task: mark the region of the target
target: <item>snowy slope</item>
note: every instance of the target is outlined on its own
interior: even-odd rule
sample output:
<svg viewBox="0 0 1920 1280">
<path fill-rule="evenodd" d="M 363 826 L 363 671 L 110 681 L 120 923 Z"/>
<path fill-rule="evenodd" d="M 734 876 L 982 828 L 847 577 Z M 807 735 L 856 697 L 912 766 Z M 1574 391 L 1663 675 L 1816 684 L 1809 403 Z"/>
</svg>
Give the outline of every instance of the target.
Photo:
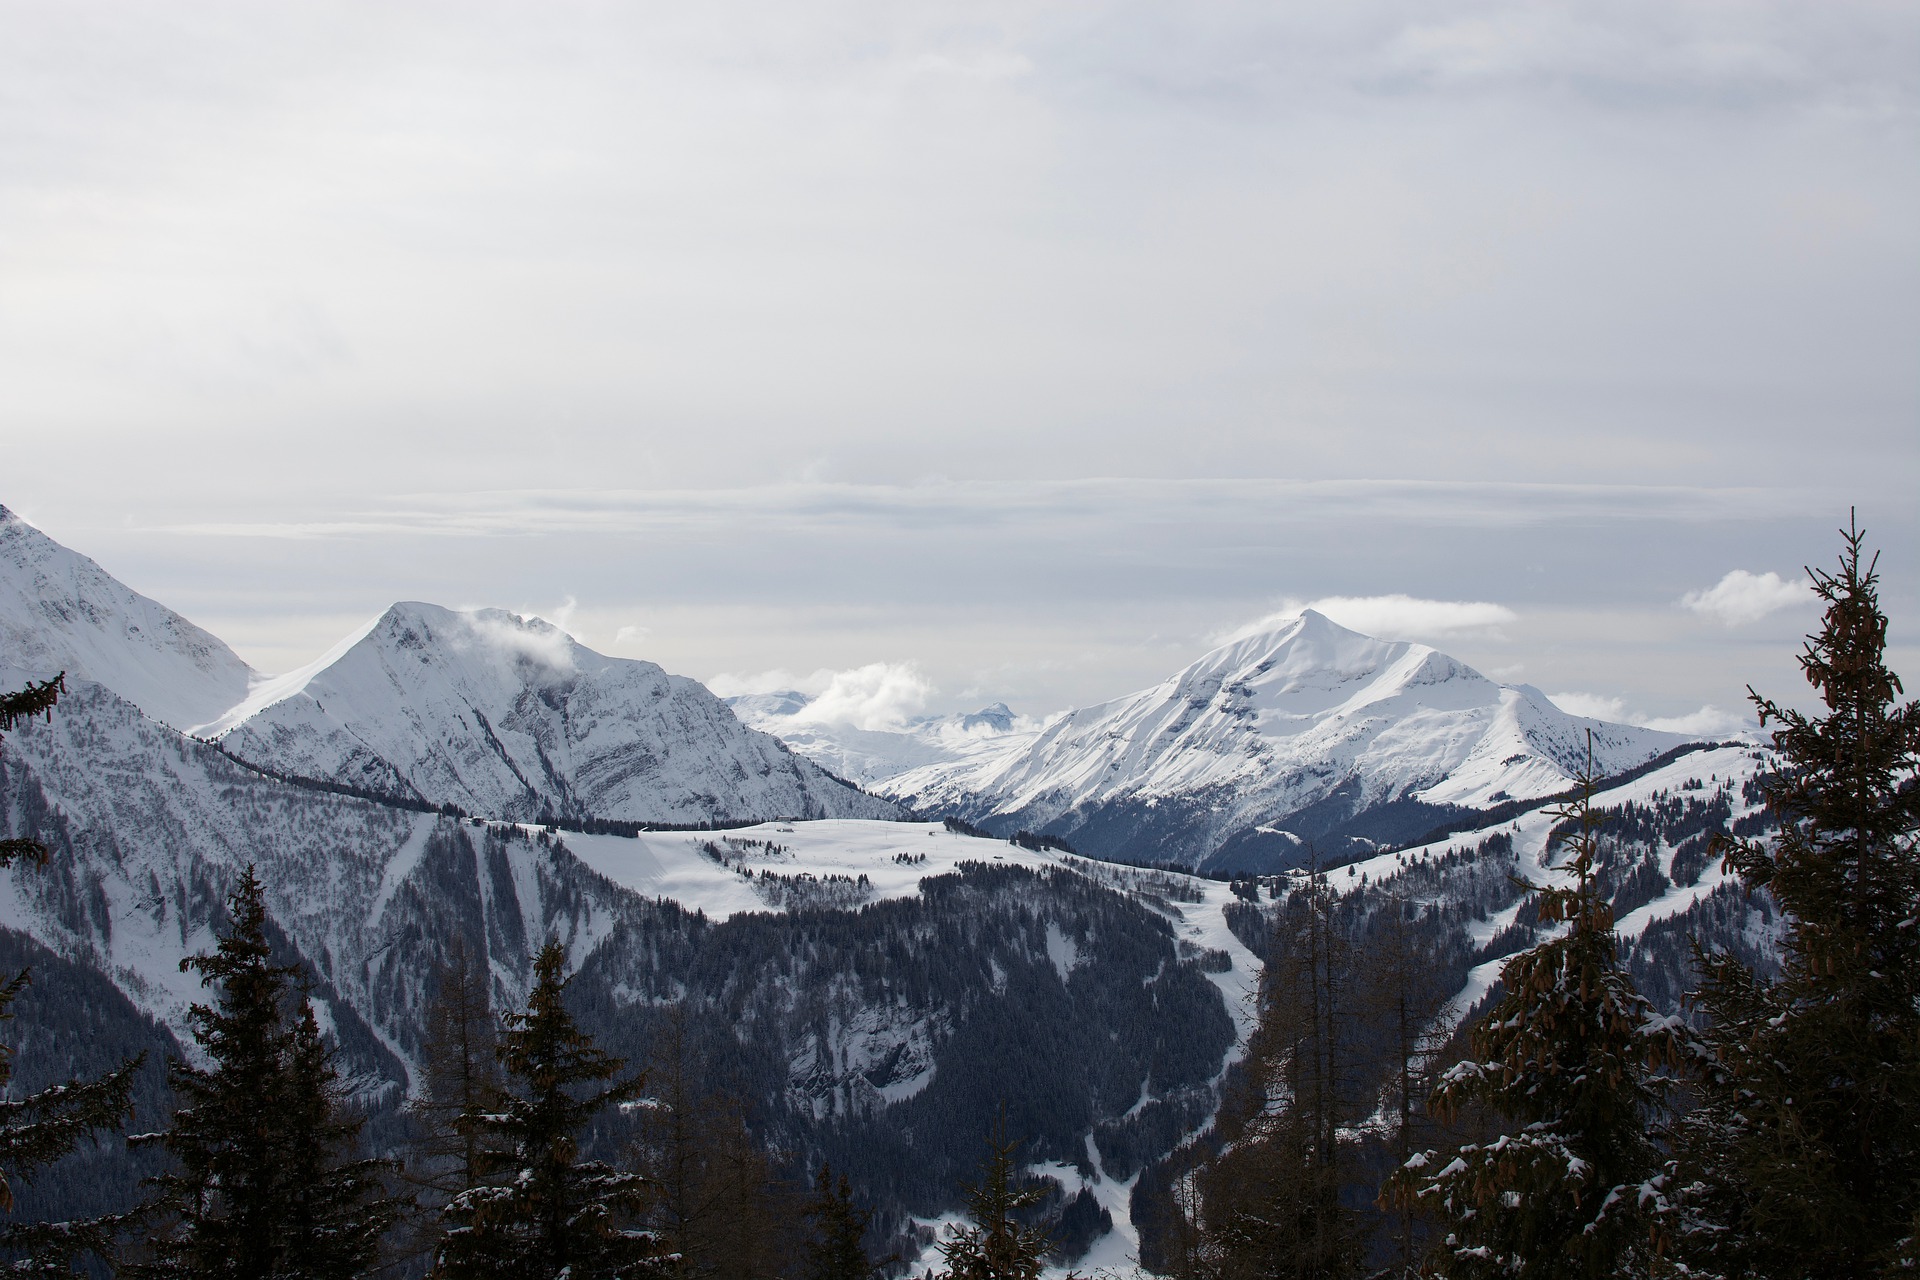
<svg viewBox="0 0 1920 1280">
<path fill-rule="evenodd" d="M 498 947 L 495 970 L 503 999 L 521 994 L 530 963 L 524 938 L 554 931 L 583 958 L 605 937 L 621 908 L 613 887 L 582 882 L 524 836 L 495 840 L 483 860 L 448 841 L 461 832 L 454 820 L 282 783 L 242 768 L 213 748 L 159 724 L 103 686 L 77 680 L 50 719 L 17 726 L 0 747 L 0 816 L 8 833 L 35 834 L 54 850 L 46 868 L 22 862 L 0 871 L 0 924 L 27 933 L 64 957 L 96 967 L 144 1011 L 185 1037 L 187 1004 L 204 998 L 197 976 L 180 972 L 181 958 L 210 947 L 225 895 L 242 867 L 257 866 L 274 920 L 292 947 L 312 961 L 336 1033 L 365 1040 L 355 1068 L 384 1080 L 378 1088 L 403 1088 L 429 968 L 422 951 L 448 921 L 517 943 Z"/>
<path fill-rule="evenodd" d="M 843 784 L 767 735 L 748 729 L 702 685 L 647 662 L 601 656 L 547 622 L 495 609 L 456 611 L 428 604 L 402 602 L 305 669 L 262 686 L 252 697 L 198 730 L 241 758 L 286 774 L 333 781 L 500 818 L 532 819 L 540 815 L 677 823 L 761 817 L 894 817 L 896 806 Z"/>
<path fill-rule="evenodd" d="M 969 714 L 917 718 L 901 729 L 873 729 L 817 718 L 806 694 L 787 691 L 767 694 L 740 695 L 724 699 L 745 724 L 780 738 L 790 747 L 836 775 L 870 787 L 908 771 L 931 766 L 950 765 L 1012 750 L 1030 743 L 1040 727 L 1037 721 L 1017 715 L 1000 702 Z"/>
<path fill-rule="evenodd" d="M 1163 876 L 1027 851 L 917 823 L 833 820 L 772 824 L 723 832 L 553 838 L 520 824 L 458 820 L 262 777 L 212 746 L 167 729 L 104 687 L 79 679 L 51 719 L 20 725 L 0 745 L 0 831 L 46 840 L 51 863 L 0 869 L 0 923 L 101 974 L 186 1043 L 186 1007 L 206 994 L 178 962 L 213 945 L 223 900 L 243 866 L 258 867 L 274 924 L 311 974 L 322 1020 L 341 1041 L 343 1068 L 360 1096 L 392 1105 L 408 1086 L 419 1055 L 432 970 L 456 936 L 487 959 L 499 1008 L 524 1000 L 531 952 L 549 935 L 569 946 L 583 1007 L 618 1011 L 595 1029 L 626 1055 L 645 1050 L 644 1020 L 666 999 L 694 1009 L 755 1048 L 742 1061 L 766 1066 L 793 1124 L 855 1125 L 860 1142 L 909 1141 L 923 1161 L 941 1160 L 938 1188 L 946 1191 L 971 1164 L 978 1134 L 952 1122 L 983 1052 L 1026 1029 L 1034 984 L 1050 988 L 1047 1007 L 1079 1019 L 1076 1043 L 1098 1036 L 1106 1054 L 1049 1060 L 1091 1090 L 1102 1075 L 1125 1069 L 1126 1097 L 1089 1111 L 1085 1124 L 1116 1123 L 1134 1097 L 1174 1108 L 1207 1077 L 1161 1081 L 1153 1029 L 1218 992 L 1244 1039 L 1246 995 L 1258 965 L 1226 926 L 1227 886 L 1199 881 L 1166 902 Z M 795 886 L 856 887 L 864 910 L 835 913 Z M 1230 968 L 1202 976 L 1176 959 L 1226 951 Z M 1127 1029 L 1124 1043 L 1109 1045 L 1098 1017 Z M 1106 1179 L 1100 1187 L 1119 1206 L 1129 1182 Z M 930 876 L 946 889 L 921 892 Z"/>
<path fill-rule="evenodd" d="M 0 505 L 0 662 L 42 678 L 61 672 L 102 683 L 162 722 L 183 728 L 208 720 L 244 698 L 255 673 L 230 648 L 180 615 L 122 585 L 91 560 L 60 545 Z"/>
<path fill-rule="evenodd" d="M 564 835 L 565 845 L 576 857 L 612 881 L 648 897 L 665 897 L 720 921 L 744 912 L 782 911 L 807 903 L 806 895 L 783 891 L 780 883 L 810 878 L 831 890 L 834 879 L 845 882 L 854 905 L 914 896 L 925 878 L 951 873 L 964 863 L 989 862 L 1034 869 L 1062 867 L 1128 893 L 1154 893 L 1156 882 L 1175 883 L 1193 903 L 1154 901 L 1178 923 L 1177 934 L 1196 948 L 1228 951 L 1240 960 L 1225 991 L 1236 1009 L 1257 966 L 1224 923 L 1223 909 L 1234 900 L 1228 884 L 1203 878 L 1100 863 L 1050 850 L 1031 851 L 1003 841 L 957 834 L 938 824 L 860 820 L 820 820 L 788 823 L 776 822 L 718 832 L 648 832 L 637 837 Z"/>
<path fill-rule="evenodd" d="M 1290 622 L 1219 647 L 1160 685 L 1117 700 L 1067 713 L 1051 721 L 1028 744 L 907 771 L 879 788 L 925 810 L 959 812 L 975 821 L 1075 834 L 1091 849 L 1147 860 L 1168 859 L 1215 865 L 1271 867 L 1304 839 L 1338 844 L 1362 834 L 1394 839 L 1393 821 L 1420 833 L 1448 806 L 1476 807 L 1563 790 L 1584 755 L 1587 729 L 1593 729 L 1596 770 L 1607 775 L 1638 765 L 1686 741 L 1680 736 L 1571 717 L 1530 688 L 1502 686 L 1429 646 L 1364 637 L 1310 610 Z"/>
<path fill-rule="evenodd" d="M 1343 891 L 1369 883 L 1390 894 L 1409 868 L 1439 857 L 1451 848 L 1472 847 L 1482 835 L 1497 830 L 1513 841 L 1508 864 L 1499 870 L 1537 884 L 1567 886 L 1572 880 L 1550 836 L 1560 819 L 1552 805 L 1524 813 L 1496 828 L 1454 834 L 1442 841 L 1375 856 L 1332 872 L 1332 885 Z M 1749 796 L 1744 786 L 1767 761 L 1768 754 L 1752 747 L 1720 746 L 1693 752 L 1620 785 L 1595 793 L 1593 807 L 1604 812 L 1632 804 L 1645 806 L 1661 796 L 1693 792 L 1725 795 L 1732 819 L 1738 820 L 1761 811 L 1760 801 Z M 1649 851 L 1667 883 L 1656 897 L 1618 916 L 1614 931 L 1629 946 L 1655 924 L 1682 915 L 1726 886 L 1739 883 L 1717 857 L 1706 860 L 1691 883 L 1673 883 L 1675 848 L 1669 843 Z M 1510 955 L 1506 953 L 1473 967 L 1453 1003 L 1456 1013 L 1470 1010 L 1490 989 Z M 1473 941 L 1483 943 L 1513 923 L 1525 899 L 1517 896 L 1513 904 L 1471 927 Z M 1599 831 L 1603 858 L 1617 855 L 1617 840 L 1604 822 Z"/>
</svg>

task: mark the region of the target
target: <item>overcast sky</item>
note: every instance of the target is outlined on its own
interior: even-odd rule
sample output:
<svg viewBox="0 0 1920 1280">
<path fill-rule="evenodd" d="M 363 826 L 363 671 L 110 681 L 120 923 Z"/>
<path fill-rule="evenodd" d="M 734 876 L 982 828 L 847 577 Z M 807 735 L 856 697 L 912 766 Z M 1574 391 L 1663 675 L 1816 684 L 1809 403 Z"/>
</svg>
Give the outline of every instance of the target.
<svg viewBox="0 0 1920 1280">
<path fill-rule="evenodd" d="M 506 605 L 559 620 L 591 645 L 741 690 L 786 682 L 869 691 L 878 716 L 1004 700 L 1033 713 L 1120 694 L 1160 678 L 1236 628 L 1309 602 L 1376 634 L 1429 640 L 1500 678 L 1532 682 L 1580 709 L 1708 726 L 1739 712 L 1745 683 L 1791 693 L 1795 641 L 1812 623 L 1800 566 L 1831 561 L 1850 504 L 1886 551 L 1887 598 L 1905 671 L 1920 680 L 1920 5 L 1839 0 L 1560 3 L 842 3 L 0 4 L 0 502 L 225 638 L 264 671 L 298 666 L 395 598 Z"/>
</svg>

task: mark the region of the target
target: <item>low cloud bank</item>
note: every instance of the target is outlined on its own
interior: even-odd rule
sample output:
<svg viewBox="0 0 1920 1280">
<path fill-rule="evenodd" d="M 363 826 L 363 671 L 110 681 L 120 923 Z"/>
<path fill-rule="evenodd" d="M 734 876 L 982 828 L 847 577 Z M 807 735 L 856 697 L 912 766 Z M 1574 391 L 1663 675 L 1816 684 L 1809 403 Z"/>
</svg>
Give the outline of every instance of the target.
<svg viewBox="0 0 1920 1280">
<path fill-rule="evenodd" d="M 1705 704 L 1696 711 L 1678 716 L 1654 717 L 1630 708 L 1623 699 L 1616 696 L 1573 691 L 1548 694 L 1549 699 L 1563 711 L 1576 716 L 1708 739 L 1723 739 L 1750 735 L 1755 727 L 1748 718 Z"/>
</svg>

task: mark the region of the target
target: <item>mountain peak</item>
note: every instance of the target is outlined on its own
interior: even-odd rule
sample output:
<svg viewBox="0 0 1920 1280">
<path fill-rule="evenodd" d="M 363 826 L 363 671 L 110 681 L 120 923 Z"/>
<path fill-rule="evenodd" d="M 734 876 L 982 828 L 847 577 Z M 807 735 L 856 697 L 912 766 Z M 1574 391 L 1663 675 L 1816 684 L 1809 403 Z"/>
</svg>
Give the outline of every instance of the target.
<svg viewBox="0 0 1920 1280">
<path fill-rule="evenodd" d="M 87 557 L 64 546 L 6 508 L 0 506 L 0 651 L 9 665 L 39 677 L 61 672 L 106 686 L 155 719 L 182 728 L 213 717 L 244 696 L 255 674 L 227 645 L 173 611 L 127 587 Z"/>
<path fill-rule="evenodd" d="M 998 732 L 1005 733 L 1011 731 L 1016 718 L 1014 712 L 1003 702 L 997 702 L 961 718 L 961 727 L 967 731 L 982 727 L 990 727 Z"/>
<path fill-rule="evenodd" d="M 423 660 L 446 661 L 454 654 L 467 662 L 486 654 L 496 662 L 519 668 L 530 662 L 545 669 L 549 675 L 565 677 L 576 673 L 582 656 L 592 653 L 561 628 L 537 616 L 525 616 L 497 607 L 457 609 L 418 601 L 401 601 L 389 607 L 369 633 L 388 646 L 419 651 Z"/>
<path fill-rule="evenodd" d="M 547 620 L 496 608 L 459 609 L 402 600 L 308 667 L 264 686 L 212 727 L 233 755 L 287 774 L 344 782 L 368 790 L 521 821 L 547 814 L 651 822 L 680 822 L 804 816 L 893 817 L 896 807 L 849 789 L 742 722 L 704 687 L 645 661 L 599 655 Z"/>
<path fill-rule="evenodd" d="M 889 781 L 888 792 L 922 809 L 946 808 L 972 820 L 1067 835 L 1090 827 L 1112 855 L 1269 869 L 1298 852 L 1288 841 L 1318 840 L 1325 849 L 1422 834 L 1456 805 L 1483 806 L 1499 798 L 1547 795 L 1564 787 L 1577 727 L 1568 716 L 1504 687 L 1428 645 L 1369 637 L 1310 609 L 1249 627 L 1153 688 L 1058 716 L 1032 738 L 958 764 L 914 769 Z M 1682 738 L 1623 726 L 1609 726 L 1596 740 L 1602 771 L 1618 772 L 1680 744 Z"/>
</svg>

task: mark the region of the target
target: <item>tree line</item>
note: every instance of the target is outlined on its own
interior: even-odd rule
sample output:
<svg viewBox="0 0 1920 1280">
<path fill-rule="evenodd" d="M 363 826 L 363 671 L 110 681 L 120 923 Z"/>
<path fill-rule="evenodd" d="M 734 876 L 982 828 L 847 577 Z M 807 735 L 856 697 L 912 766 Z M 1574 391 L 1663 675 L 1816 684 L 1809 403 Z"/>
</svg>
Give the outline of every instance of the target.
<svg viewBox="0 0 1920 1280">
<path fill-rule="evenodd" d="M 1195 1280 L 1441 1276 L 1466 1280 L 1639 1276 L 1802 1279 L 1920 1272 L 1920 710 L 1885 663 L 1887 620 L 1879 605 L 1877 573 L 1857 526 L 1847 529 L 1837 572 L 1810 571 L 1825 614 L 1799 659 L 1820 708 L 1809 714 L 1752 693 L 1774 752 L 1755 785 L 1773 830 L 1711 820 L 1712 802 L 1662 801 L 1685 824 L 1690 863 L 1716 857 L 1779 924 L 1777 963 L 1694 942 L 1684 1017 L 1659 1013 L 1636 986 L 1614 929 L 1615 914 L 1649 898 L 1639 861 L 1610 857 L 1591 769 L 1556 818 L 1561 873 L 1550 883 L 1514 882 L 1527 899 L 1515 924 L 1541 937 L 1505 962 L 1485 1014 L 1458 1030 L 1444 1017 L 1464 960 L 1444 953 L 1409 902 L 1359 918 L 1319 873 L 1292 890 L 1273 912 L 1256 1034 L 1208 1145 L 1187 1149 L 1142 1204 L 1157 1220 L 1149 1261 L 1161 1272 Z M 1655 804 L 1625 813 L 1626 826 L 1653 822 Z"/>
</svg>

